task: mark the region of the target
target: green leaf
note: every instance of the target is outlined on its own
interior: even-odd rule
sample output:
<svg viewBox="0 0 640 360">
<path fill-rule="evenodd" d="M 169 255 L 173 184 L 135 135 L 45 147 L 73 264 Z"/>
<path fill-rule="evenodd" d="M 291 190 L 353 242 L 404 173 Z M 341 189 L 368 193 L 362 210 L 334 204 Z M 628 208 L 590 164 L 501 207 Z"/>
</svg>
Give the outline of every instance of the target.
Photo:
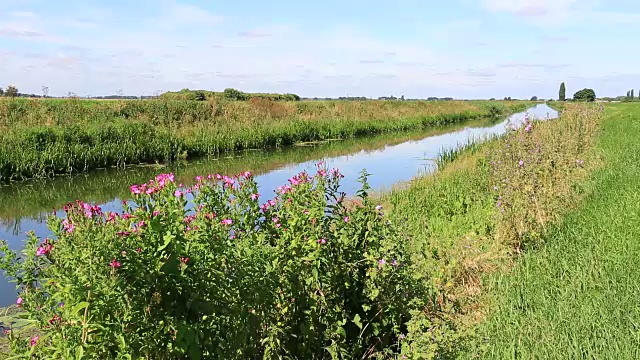
<svg viewBox="0 0 640 360">
<path fill-rule="evenodd" d="M 72 314 L 76 314 L 82 310 L 83 310 L 89 306 L 89 303 L 87 302 L 81 302 L 77 304 L 76 304 L 72 310 Z"/>
<path fill-rule="evenodd" d="M 75 358 L 79 360 L 83 358 L 84 354 L 84 349 L 81 345 L 76 347 L 76 354 Z"/>
<path fill-rule="evenodd" d="M 353 323 L 360 329 L 362 329 L 362 324 L 361 319 L 359 314 L 356 314 L 353 320 Z"/>
</svg>

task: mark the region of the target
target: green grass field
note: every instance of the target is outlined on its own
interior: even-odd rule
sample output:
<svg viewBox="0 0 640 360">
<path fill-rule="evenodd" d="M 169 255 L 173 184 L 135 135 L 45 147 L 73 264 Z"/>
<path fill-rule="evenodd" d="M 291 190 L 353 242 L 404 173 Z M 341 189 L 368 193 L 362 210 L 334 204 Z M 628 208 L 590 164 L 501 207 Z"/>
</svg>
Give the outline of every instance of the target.
<svg viewBox="0 0 640 360">
<path fill-rule="evenodd" d="M 637 265 L 640 254 L 640 126 L 640 106 L 636 104 L 606 104 L 606 116 L 598 143 L 604 162 L 602 168 L 595 172 L 589 183 L 590 194 L 578 209 L 567 216 L 560 225 L 550 231 L 543 246 L 524 255 L 510 272 L 499 273 L 487 279 L 489 316 L 479 327 L 479 342 L 474 344 L 468 356 L 486 359 L 638 359 L 640 354 L 640 270 Z"/>
</svg>

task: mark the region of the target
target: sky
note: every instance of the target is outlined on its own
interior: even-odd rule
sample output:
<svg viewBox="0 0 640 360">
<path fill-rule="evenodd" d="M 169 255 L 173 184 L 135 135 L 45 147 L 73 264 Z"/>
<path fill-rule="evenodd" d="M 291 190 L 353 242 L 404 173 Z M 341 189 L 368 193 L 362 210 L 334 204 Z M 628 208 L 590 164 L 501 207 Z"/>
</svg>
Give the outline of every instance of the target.
<svg viewBox="0 0 640 360">
<path fill-rule="evenodd" d="M 479 98 L 504 98 L 557 97 L 560 82 L 566 82 L 568 96 L 585 87 L 593 88 L 599 97 L 624 95 L 630 88 L 640 89 L 640 2 L 633 0 L 458 0 L 436 1 L 412 0 L 379 1 L 375 0 L 274 1 L 254 0 L 230 1 L 180 0 L 55 0 L 0 0 L 0 88 L 13 83 L 21 92 L 41 94 L 43 86 L 48 86 L 50 96 L 63 96 L 71 92 L 80 96 L 95 96 L 122 93 L 129 95 L 149 95 L 186 88 L 220 91 L 230 86 L 248 92 L 272 92 L 295 93 L 305 97 L 380 96 Z"/>
</svg>

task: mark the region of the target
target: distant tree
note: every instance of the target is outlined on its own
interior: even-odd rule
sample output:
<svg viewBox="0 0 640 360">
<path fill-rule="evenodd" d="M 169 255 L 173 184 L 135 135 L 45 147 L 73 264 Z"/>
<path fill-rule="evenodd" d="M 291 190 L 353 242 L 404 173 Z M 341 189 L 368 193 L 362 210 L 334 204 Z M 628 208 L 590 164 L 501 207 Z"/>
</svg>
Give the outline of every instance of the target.
<svg viewBox="0 0 640 360">
<path fill-rule="evenodd" d="M 584 101 L 591 102 L 595 101 L 596 97 L 596 95 L 593 89 L 591 89 L 585 88 L 575 93 L 573 97 L 575 101 Z"/>
<path fill-rule="evenodd" d="M 495 98 L 491 98 L 488 100 L 492 101 L 495 101 Z"/>
<path fill-rule="evenodd" d="M 405 97 L 403 94 L 400 99 L 401 101 L 405 101 Z"/>
<path fill-rule="evenodd" d="M 566 99 L 566 87 L 564 82 L 562 82 L 560 86 L 559 93 L 559 101 L 565 101 Z"/>
<path fill-rule="evenodd" d="M 0 97 L 3 96 L 4 96 L 4 91 L 1 87 L 0 89 Z"/>
<path fill-rule="evenodd" d="M 5 96 L 10 97 L 14 97 L 18 96 L 18 88 L 12 85 L 8 85 L 5 91 Z"/>
<path fill-rule="evenodd" d="M 195 100 L 198 101 L 202 101 L 206 100 L 206 96 L 204 92 L 202 91 L 197 91 L 195 94 Z"/>
<path fill-rule="evenodd" d="M 635 96 L 634 95 L 634 89 L 631 89 L 630 92 L 630 98 L 633 100 Z"/>
<path fill-rule="evenodd" d="M 238 101 L 241 100 L 247 100 L 248 96 L 244 93 L 236 89 L 230 88 L 228 88 L 224 90 L 223 95 L 225 99 Z"/>
<path fill-rule="evenodd" d="M 49 93 L 49 88 L 46 86 L 42 86 L 42 91 L 44 99 L 45 98 L 47 98 Z"/>
<path fill-rule="evenodd" d="M 531 99 L 531 101 L 538 101 L 538 97 L 537 96 L 533 96 Z"/>
</svg>

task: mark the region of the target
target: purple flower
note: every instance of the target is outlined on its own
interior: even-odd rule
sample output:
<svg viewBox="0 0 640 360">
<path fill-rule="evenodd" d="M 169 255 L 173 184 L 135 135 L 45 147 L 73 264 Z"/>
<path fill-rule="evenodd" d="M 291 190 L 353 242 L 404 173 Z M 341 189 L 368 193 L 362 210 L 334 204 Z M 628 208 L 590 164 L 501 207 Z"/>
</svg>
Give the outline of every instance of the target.
<svg viewBox="0 0 640 360">
<path fill-rule="evenodd" d="M 393 267 L 394 265 L 394 267 L 399 265 L 396 259 L 394 259 L 391 264 Z"/>
<path fill-rule="evenodd" d="M 519 164 L 520 167 L 524 166 L 524 161 L 522 160 L 520 160 L 518 164 Z"/>
<path fill-rule="evenodd" d="M 386 260 L 383 258 L 379 260 L 378 263 L 379 266 L 382 266 L 386 264 Z"/>
</svg>

